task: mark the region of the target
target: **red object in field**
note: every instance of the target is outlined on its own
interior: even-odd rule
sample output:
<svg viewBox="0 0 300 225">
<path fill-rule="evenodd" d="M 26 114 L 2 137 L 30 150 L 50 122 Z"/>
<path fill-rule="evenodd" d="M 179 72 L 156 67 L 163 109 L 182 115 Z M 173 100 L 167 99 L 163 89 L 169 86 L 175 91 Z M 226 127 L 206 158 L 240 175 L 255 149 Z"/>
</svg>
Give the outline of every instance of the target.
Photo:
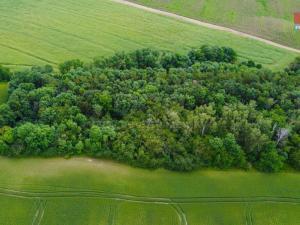
<svg viewBox="0 0 300 225">
<path fill-rule="evenodd" d="M 296 12 L 295 14 L 294 12 L 294 23 L 296 24 L 300 24 L 300 12 Z"/>
</svg>

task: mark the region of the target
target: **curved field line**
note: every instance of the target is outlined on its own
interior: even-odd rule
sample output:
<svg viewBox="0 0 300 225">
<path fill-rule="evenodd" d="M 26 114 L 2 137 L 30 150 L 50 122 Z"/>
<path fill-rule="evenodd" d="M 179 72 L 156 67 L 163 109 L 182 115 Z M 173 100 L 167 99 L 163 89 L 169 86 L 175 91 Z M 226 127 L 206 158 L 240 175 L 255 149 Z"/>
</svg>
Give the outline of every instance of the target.
<svg viewBox="0 0 300 225">
<path fill-rule="evenodd" d="M 127 1 L 128 0 L 111 0 L 111 1 L 129 6 L 140 9 L 146 11 L 172 18 L 186 22 L 209 28 L 211 29 L 223 31 L 231 33 L 239 36 L 256 40 L 264 43 L 270 45 L 290 51 L 298 53 L 300 53 L 300 50 L 295 48 L 289 47 L 269 40 L 252 35 L 242 32 L 229 28 L 222 26 L 217 25 L 186 17 L 178 15 L 178 14 L 167 12 L 162 10 L 156 9 Z"/>
<path fill-rule="evenodd" d="M 139 196 L 123 194 L 102 192 L 98 191 L 43 191 L 45 192 L 21 191 L 4 188 L 0 188 L 0 195 L 5 195 L 18 197 L 29 198 L 35 197 L 38 198 L 66 198 L 81 197 L 90 198 L 95 197 L 113 200 L 116 200 L 132 202 L 148 203 L 163 204 L 170 204 L 174 203 L 178 204 L 193 203 L 232 203 L 255 202 L 264 202 L 285 203 L 289 203 L 300 204 L 300 198 L 286 197 L 265 197 L 261 196 L 243 197 L 205 197 L 183 198 L 173 198 L 155 197 Z"/>
<path fill-rule="evenodd" d="M 43 61 L 50 64 L 57 65 L 59 64 L 55 62 L 47 59 L 45 59 L 41 57 L 35 55 L 31 53 L 18 48 L 16 48 L 6 44 L 0 43 L 0 46 L 13 50 L 26 55 L 37 59 L 41 61 Z"/>
<path fill-rule="evenodd" d="M 32 40 L 33 39 L 46 43 L 46 45 L 52 46 L 52 48 L 55 48 L 59 50 L 63 49 L 64 50 L 72 54 L 77 55 L 78 55 L 78 52 L 75 51 L 67 48 L 61 45 L 57 45 L 56 43 L 52 43 L 46 39 L 41 38 L 31 34 L 32 33 L 27 33 L 20 31 L 15 30 L 15 31 L 12 32 L 17 34 L 22 35 L 26 37 L 28 37 Z M 91 59 L 93 58 L 85 54 L 81 54 L 83 53 L 81 51 L 80 54 L 87 58 Z M 6 30 L 6 31 L 11 33 L 12 31 L 8 29 L 1 27 L 2 30 Z"/>
<path fill-rule="evenodd" d="M 180 223 L 180 225 L 188 225 L 187 219 L 185 214 L 182 208 L 179 204 L 173 203 L 171 205 L 174 210 L 175 210 L 177 215 L 178 215 Z"/>
<path fill-rule="evenodd" d="M 251 225 L 255 224 L 253 222 L 253 216 L 251 207 L 248 202 L 246 205 L 245 217 L 246 219 L 246 225 Z"/>
<path fill-rule="evenodd" d="M 46 201 L 42 202 L 44 203 L 42 206 L 42 210 L 40 216 L 39 217 L 38 224 L 36 225 L 40 225 L 43 219 L 46 207 Z"/>
<path fill-rule="evenodd" d="M 43 218 L 46 206 L 46 201 L 44 200 L 39 199 L 39 200 L 36 212 L 33 218 L 32 224 L 30 225 L 40 225 Z"/>
<path fill-rule="evenodd" d="M 9 66 L 22 66 L 31 67 L 35 66 L 31 64 L 25 64 L 19 63 L 21 64 L 13 63 L 4 63 L 0 62 L 0 65 Z"/>
<path fill-rule="evenodd" d="M 28 20 L 28 22 L 32 25 L 33 25 L 50 30 L 67 36 L 78 39 L 78 40 L 85 41 L 85 42 L 101 48 L 104 50 L 111 52 L 115 52 L 115 50 L 106 46 L 102 44 L 83 37 L 76 34 L 60 30 L 60 29 L 55 28 L 48 26 L 42 25 Z M 107 34 L 111 36 L 113 36 L 119 39 L 120 40 L 126 41 L 136 45 L 140 47 L 145 47 L 140 43 L 135 41 L 128 38 L 125 38 L 115 33 L 105 31 L 101 31 L 102 33 Z M 20 21 L 16 18 L 14 18 L 6 16 L 1 15 L 1 17 L 5 17 L 10 20 L 12 20 L 12 19 L 19 22 Z M 73 25 L 78 26 L 80 25 L 72 22 Z M 65 12 L 65 10 L 61 10 L 64 12 Z M 83 27 L 82 25 L 79 26 Z M 87 28 L 87 29 L 91 30 L 88 28 Z M 88 26 L 83 26 L 86 27 Z"/>
<path fill-rule="evenodd" d="M 39 215 L 40 208 L 41 204 L 41 200 L 39 198 L 39 200 L 36 211 L 33 217 L 33 219 L 31 225 L 34 225 Z"/>
<path fill-rule="evenodd" d="M 117 212 L 117 205 L 113 204 L 115 205 L 110 205 L 109 210 L 108 221 L 108 225 L 114 225 L 115 223 Z"/>
<path fill-rule="evenodd" d="M 84 15 L 77 12 L 79 11 L 73 10 L 69 10 L 71 9 L 66 10 L 63 8 L 55 6 L 51 6 L 51 9 L 60 10 L 61 12 L 75 16 L 93 20 L 96 22 L 102 21 L 112 26 L 117 27 L 121 29 L 126 33 L 128 30 L 135 33 L 138 33 L 146 37 L 152 37 L 162 41 L 171 44 L 169 45 L 173 45 L 173 42 L 166 38 L 162 38 L 161 36 L 157 35 L 155 35 L 151 32 L 150 31 L 146 33 L 141 31 L 142 30 L 134 29 L 130 29 L 130 27 L 126 27 L 122 25 L 120 25 L 116 23 L 112 23 L 111 21 L 103 19 L 104 18 L 98 17 L 96 18 L 92 16 Z M 186 42 L 183 41 L 182 43 L 187 46 L 188 46 Z"/>
<path fill-rule="evenodd" d="M 69 37 L 70 37 L 83 41 L 92 45 L 95 46 L 102 48 L 102 49 L 110 52 L 114 52 L 114 50 L 110 48 L 104 46 L 103 44 L 95 42 L 86 38 L 80 36 L 76 34 L 63 31 L 59 29 L 48 26 L 47 26 L 33 22 L 28 20 L 31 26 L 32 25 L 49 30 L 53 31 L 57 33 L 65 35 Z M 14 22 L 16 22 L 20 23 L 20 21 L 16 18 L 5 16 L 2 15 L 1 17 L 5 17 L 8 21 L 14 20 Z M 24 22 L 24 21 L 25 20 L 21 21 Z M 67 48 L 66 50 L 68 50 Z M 71 51 L 70 49 L 69 51 Z M 87 55 L 86 57 L 88 57 Z"/>
</svg>

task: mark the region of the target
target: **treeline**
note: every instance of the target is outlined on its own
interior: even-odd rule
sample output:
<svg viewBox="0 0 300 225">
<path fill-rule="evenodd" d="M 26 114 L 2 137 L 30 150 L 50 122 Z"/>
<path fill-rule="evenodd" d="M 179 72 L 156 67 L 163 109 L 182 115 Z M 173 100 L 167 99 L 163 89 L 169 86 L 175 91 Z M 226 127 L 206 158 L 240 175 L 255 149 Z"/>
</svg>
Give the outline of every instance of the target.
<svg viewBox="0 0 300 225">
<path fill-rule="evenodd" d="M 300 60 L 296 59 L 285 71 L 275 72 L 265 69 L 251 61 L 240 63 L 236 62 L 237 55 L 231 48 L 204 46 L 193 50 L 186 55 L 157 51 L 149 49 L 138 50 L 131 53 L 119 53 L 111 57 L 96 59 L 92 65 L 85 65 L 79 60 L 68 61 L 60 65 L 60 72 L 55 72 L 50 66 L 34 68 L 13 74 L 10 82 L 8 102 L 0 106 L 0 154 L 13 157 L 28 156 L 62 156 L 85 155 L 104 158 L 111 158 L 137 166 L 151 168 L 163 167 L 174 170 L 187 171 L 203 167 L 232 168 L 242 168 L 247 169 L 253 167 L 266 172 L 277 172 L 289 165 L 300 170 Z"/>
</svg>

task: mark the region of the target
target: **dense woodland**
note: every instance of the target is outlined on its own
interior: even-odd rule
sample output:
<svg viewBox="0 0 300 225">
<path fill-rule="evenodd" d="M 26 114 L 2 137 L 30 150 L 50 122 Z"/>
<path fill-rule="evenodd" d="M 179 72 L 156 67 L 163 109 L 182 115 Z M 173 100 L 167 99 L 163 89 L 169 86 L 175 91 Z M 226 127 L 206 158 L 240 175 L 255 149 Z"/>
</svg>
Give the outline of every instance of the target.
<svg viewBox="0 0 300 225">
<path fill-rule="evenodd" d="M 282 72 L 273 72 L 251 61 L 239 63 L 234 49 L 223 47 L 203 46 L 192 50 L 185 55 L 147 49 L 138 50 L 130 53 L 118 53 L 111 57 L 97 59 L 91 64 L 85 64 L 79 60 L 67 61 L 59 66 L 60 71 L 56 71 L 50 66 L 38 67 L 12 74 L 4 68 L 0 68 L 1 79 L 6 80 L 10 77 L 8 102 L 0 106 L 0 154 L 11 157 L 36 156 L 45 157 L 83 155 L 119 160 L 135 166 L 151 168 L 163 167 L 174 170 L 187 171 L 202 167 L 233 168 L 241 168 L 248 169 L 252 167 L 268 172 L 276 172 L 291 166 L 300 170 L 300 57 Z"/>
</svg>

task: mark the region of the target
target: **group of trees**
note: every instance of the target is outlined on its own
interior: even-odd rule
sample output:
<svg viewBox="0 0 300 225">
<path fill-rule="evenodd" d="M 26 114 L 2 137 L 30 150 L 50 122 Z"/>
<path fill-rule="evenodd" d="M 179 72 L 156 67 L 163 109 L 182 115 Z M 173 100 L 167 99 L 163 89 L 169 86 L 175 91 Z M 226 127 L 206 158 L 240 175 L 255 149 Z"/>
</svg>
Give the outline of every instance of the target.
<svg viewBox="0 0 300 225">
<path fill-rule="evenodd" d="M 300 170 L 300 72 L 295 70 L 297 59 L 286 71 L 275 72 L 262 68 L 253 62 L 236 63 L 236 54 L 231 48 L 204 46 L 193 50 L 186 55 L 182 55 L 148 49 L 138 50 L 128 54 L 119 53 L 111 57 L 98 59 L 91 65 L 85 65 L 78 60 L 69 61 L 60 65 L 60 72 L 53 71 L 51 67 L 35 67 L 30 70 L 15 73 L 10 82 L 8 102 L 0 106 L 0 154 L 8 156 L 60 156 L 87 155 L 95 157 L 111 158 L 138 166 L 150 168 L 163 167 L 175 170 L 188 171 L 199 167 L 236 168 L 249 168 L 253 166 L 261 171 L 273 172 L 280 171 L 286 164 Z"/>
<path fill-rule="evenodd" d="M 100 58 L 95 60 L 94 65 L 99 68 L 110 68 L 122 70 L 127 69 L 137 68 L 142 69 L 153 68 L 163 68 L 167 70 L 171 68 L 185 68 L 189 67 L 198 62 L 210 61 L 215 62 L 235 63 L 237 59 L 237 55 L 235 51 L 231 48 L 225 47 L 211 46 L 205 45 L 200 48 L 196 48 L 191 50 L 187 55 L 183 55 L 176 53 L 169 52 L 157 51 L 150 49 L 143 49 L 139 50 L 129 53 L 123 53 L 125 52 L 118 53 L 111 57 L 107 58 Z M 77 60 L 72 60 L 73 64 L 76 68 L 79 65 Z M 70 61 L 63 64 L 63 65 L 70 64 Z"/>
</svg>

